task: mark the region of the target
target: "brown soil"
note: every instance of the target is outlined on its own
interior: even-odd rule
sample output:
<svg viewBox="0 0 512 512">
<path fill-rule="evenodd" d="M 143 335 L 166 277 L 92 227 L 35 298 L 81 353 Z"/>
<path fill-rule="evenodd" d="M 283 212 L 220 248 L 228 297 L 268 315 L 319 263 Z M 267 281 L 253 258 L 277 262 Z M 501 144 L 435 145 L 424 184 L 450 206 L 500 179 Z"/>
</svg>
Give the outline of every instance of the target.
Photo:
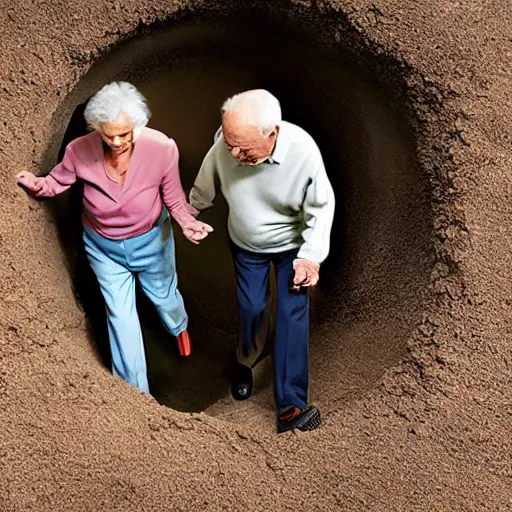
<svg viewBox="0 0 512 512">
<path fill-rule="evenodd" d="M 4 31 L 0 78 L 1 229 L 0 234 L 0 403 L 3 421 L 0 431 L 0 507 L 1 511 L 193 510 L 434 510 L 512 510 L 512 407 L 511 403 L 512 275 L 512 102 L 509 95 L 512 70 L 512 12 L 506 0 L 469 6 L 446 0 L 430 1 L 225 1 L 31 2 L 3 3 L 1 14 Z M 338 199 L 332 254 L 324 266 L 312 309 L 311 358 L 311 399 L 321 407 L 325 422 L 315 433 L 275 435 L 271 364 L 267 361 L 258 369 L 256 395 L 249 402 L 235 403 L 229 397 L 223 367 L 235 335 L 232 273 L 225 244 L 223 206 L 208 215 L 217 232 L 198 249 L 178 239 L 179 278 L 191 317 L 196 352 L 190 360 L 180 361 L 147 302 L 141 300 L 153 397 L 144 395 L 112 376 L 105 367 L 100 300 L 80 251 L 76 191 L 44 204 L 27 198 L 13 180 L 22 168 L 45 173 L 55 164 L 62 142 L 81 129 L 71 118 L 75 109 L 108 80 L 131 79 L 147 96 L 154 114 L 151 125 L 177 138 L 185 187 L 189 186 L 218 122 L 217 108 L 224 97 L 245 87 L 266 86 L 281 98 L 286 118 L 305 126 L 320 143 Z"/>
</svg>

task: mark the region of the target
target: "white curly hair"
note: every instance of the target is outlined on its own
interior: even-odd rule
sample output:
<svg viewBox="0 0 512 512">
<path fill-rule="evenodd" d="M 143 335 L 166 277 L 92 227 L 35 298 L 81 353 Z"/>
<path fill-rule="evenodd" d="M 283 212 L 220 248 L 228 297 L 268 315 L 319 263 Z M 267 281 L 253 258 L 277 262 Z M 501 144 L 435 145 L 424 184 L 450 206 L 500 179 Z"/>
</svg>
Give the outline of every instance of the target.
<svg viewBox="0 0 512 512">
<path fill-rule="evenodd" d="M 87 103 L 84 113 L 84 117 L 90 129 L 99 131 L 101 124 L 110 123 L 118 119 L 123 114 L 134 122 L 133 140 L 137 139 L 143 127 L 147 125 L 151 114 L 147 105 L 144 97 L 131 83 L 119 81 L 110 83 L 106 85 L 95 94 Z"/>
<path fill-rule="evenodd" d="M 280 103 L 276 97 L 268 91 L 263 89 L 257 89 L 243 92 L 235 95 L 227 99 L 221 107 L 221 116 L 228 112 L 235 112 L 249 125 L 255 126 L 264 135 L 272 130 L 282 122 L 282 115 Z"/>
</svg>

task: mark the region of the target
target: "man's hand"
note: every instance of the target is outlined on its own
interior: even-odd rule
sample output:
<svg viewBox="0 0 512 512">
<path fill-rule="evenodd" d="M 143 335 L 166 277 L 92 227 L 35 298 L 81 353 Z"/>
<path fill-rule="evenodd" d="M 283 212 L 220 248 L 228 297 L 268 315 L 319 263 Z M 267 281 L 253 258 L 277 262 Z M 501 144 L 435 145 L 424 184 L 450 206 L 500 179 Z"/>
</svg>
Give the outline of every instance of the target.
<svg viewBox="0 0 512 512">
<path fill-rule="evenodd" d="M 293 261 L 294 274 L 292 290 L 298 290 L 302 287 L 306 287 L 315 286 L 319 279 L 319 270 L 320 266 L 319 264 L 303 258 L 298 258 Z"/>
<path fill-rule="evenodd" d="M 213 231 L 213 227 L 203 222 L 199 221 L 195 219 L 193 219 L 180 223 L 184 236 L 190 241 L 195 244 L 199 244 L 199 242 L 205 238 Z"/>
<path fill-rule="evenodd" d="M 27 171 L 23 171 L 16 176 L 17 184 L 25 189 L 28 193 L 32 195 L 36 195 L 43 189 L 44 185 L 44 179 L 36 177 L 35 175 Z"/>
</svg>

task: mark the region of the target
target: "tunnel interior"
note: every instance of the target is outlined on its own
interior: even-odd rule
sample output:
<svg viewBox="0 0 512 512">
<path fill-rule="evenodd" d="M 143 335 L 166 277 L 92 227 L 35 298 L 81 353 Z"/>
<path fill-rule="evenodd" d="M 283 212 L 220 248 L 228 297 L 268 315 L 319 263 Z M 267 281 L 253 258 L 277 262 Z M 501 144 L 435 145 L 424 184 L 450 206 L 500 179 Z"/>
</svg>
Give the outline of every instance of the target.
<svg viewBox="0 0 512 512">
<path fill-rule="evenodd" d="M 312 135 L 320 147 L 337 199 L 329 259 L 322 265 L 320 282 L 312 294 L 310 344 L 311 395 L 320 406 L 355 399 L 373 388 L 386 370 L 395 366 L 407 356 L 407 340 L 420 317 L 433 258 L 431 247 L 432 219 L 427 181 L 415 159 L 414 140 L 404 112 L 391 101 L 380 78 L 363 62 L 344 57 L 344 53 L 324 48 L 312 33 L 308 36 L 267 22 L 239 27 L 235 23 L 215 22 L 159 29 L 122 43 L 98 60 L 63 102 L 53 121 L 54 140 L 45 155 L 45 168 L 49 172 L 70 140 L 86 132 L 82 115 L 86 100 L 106 83 L 115 80 L 131 81 L 146 96 L 152 115 L 149 125 L 175 139 L 180 151 L 180 165 L 183 187 L 188 191 L 220 123 L 219 110 L 224 98 L 250 88 L 267 88 L 281 100 L 284 120 L 298 124 Z M 176 225 L 178 279 L 190 318 L 194 352 L 192 358 L 180 359 L 173 338 L 165 331 L 150 303 L 139 293 L 138 306 L 146 344 L 151 391 L 158 401 L 179 411 L 215 411 L 215 405 L 230 395 L 225 370 L 237 333 L 233 270 L 225 230 L 227 208 L 220 195 L 214 208 L 201 217 L 213 225 L 216 231 L 197 248 L 184 239 Z M 77 184 L 67 194 L 46 202 L 56 222 L 78 301 L 88 316 L 92 337 L 108 366 L 108 342 L 101 294 L 82 251 L 80 219 L 81 191 Z M 272 366 L 267 364 L 258 376 L 256 395 L 272 409 Z"/>
</svg>

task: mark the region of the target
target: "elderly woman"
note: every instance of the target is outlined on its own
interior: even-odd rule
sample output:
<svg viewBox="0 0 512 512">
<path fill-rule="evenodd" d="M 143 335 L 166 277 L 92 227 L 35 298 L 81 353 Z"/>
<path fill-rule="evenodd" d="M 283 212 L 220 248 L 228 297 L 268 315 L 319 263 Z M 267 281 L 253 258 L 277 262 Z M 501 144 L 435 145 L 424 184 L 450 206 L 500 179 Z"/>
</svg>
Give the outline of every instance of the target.
<svg viewBox="0 0 512 512">
<path fill-rule="evenodd" d="M 62 161 L 45 177 L 38 177 L 28 172 L 18 173 L 17 182 L 33 197 L 51 197 L 68 190 L 78 178 L 84 181 L 83 209 L 84 241 L 88 260 L 98 280 L 106 305 L 113 373 L 145 392 L 149 392 L 143 340 L 135 302 L 135 275 L 143 290 L 155 306 L 165 327 L 177 339 L 180 355 L 190 355 L 191 346 L 187 328 L 188 318 L 177 285 L 174 242 L 169 212 L 178 223 L 187 239 L 196 244 L 213 230 L 210 226 L 195 219 L 191 213 L 198 213 L 187 203 L 179 177 L 178 150 L 175 142 L 162 133 L 146 127 L 150 114 L 144 98 L 134 86 L 125 82 L 114 82 L 103 87 L 87 104 L 84 116 L 92 132 L 71 142 L 67 147 Z"/>
</svg>

